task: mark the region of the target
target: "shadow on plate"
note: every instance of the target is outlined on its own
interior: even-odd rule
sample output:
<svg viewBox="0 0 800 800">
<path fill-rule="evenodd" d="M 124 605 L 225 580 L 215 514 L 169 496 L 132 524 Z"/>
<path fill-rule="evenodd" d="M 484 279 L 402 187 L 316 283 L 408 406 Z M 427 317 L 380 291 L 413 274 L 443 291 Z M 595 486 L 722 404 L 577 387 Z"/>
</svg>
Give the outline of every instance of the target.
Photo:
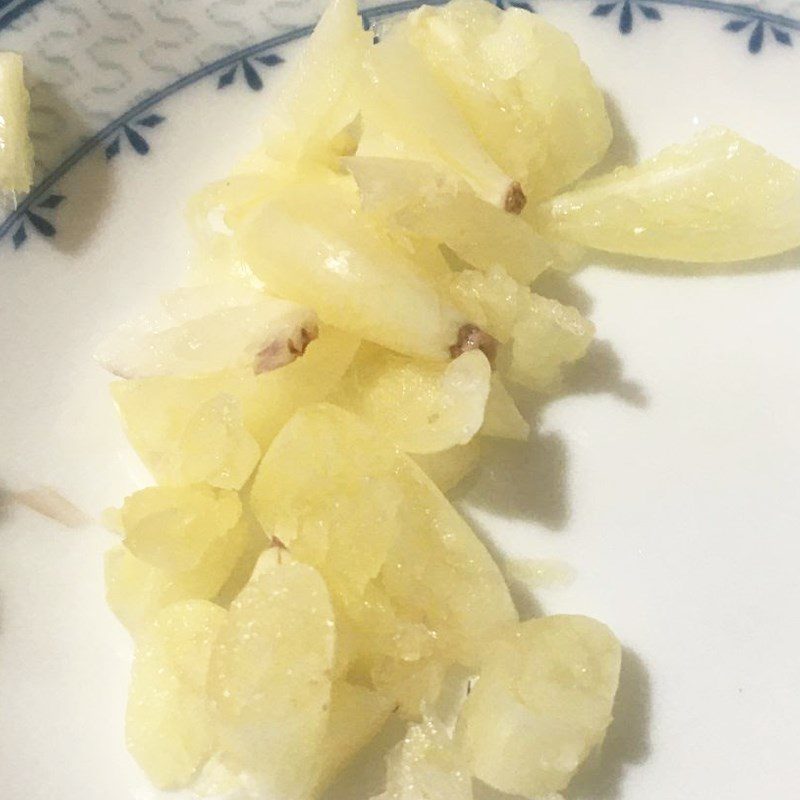
<svg viewBox="0 0 800 800">
<path fill-rule="evenodd" d="M 113 177 L 114 169 L 107 162 L 102 149 L 97 149 L 82 161 L 78 169 L 70 173 L 67 199 L 59 210 L 61 214 L 58 234 L 53 241 L 54 246 L 61 252 L 73 255 L 80 254 L 88 245 L 109 203 L 113 188 Z"/>
<path fill-rule="evenodd" d="M 639 161 L 637 145 L 623 116 L 619 106 L 613 96 L 605 91 L 604 96 L 606 110 L 610 120 L 613 133 L 611 143 L 604 157 L 582 177 L 581 181 L 605 175 L 620 166 L 632 166 Z"/>
<path fill-rule="evenodd" d="M 8 518 L 12 506 L 15 504 L 16 500 L 14 493 L 9 490 L 0 483 L 0 525 Z"/>
<path fill-rule="evenodd" d="M 540 432 L 541 417 L 548 404 L 569 396 L 600 394 L 610 395 L 631 406 L 643 409 L 647 404 L 647 396 L 640 385 L 626 376 L 622 362 L 609 342 L 597 339 L 591 346 L 586 356 L 566 371 L 563 387 L 554 395 L 543 398 L 524 391 L 515 394 L 520 409 L 531 425 L 531 439 L 526 443 L 487 439 L 482 442 L 482 459 L 477 471 L 453 495 L 454 499 L 465 499 L 472 505 L 512 518 L 532 520 L 553 531 L 563 530 L 570 517 L 568 490 L 568 474 L 569 458 L 565 441 L 558 432 Z"/>
<path fill-rule="evenodd" d="M 782 254 L 744 261 L 721 263 L 707 263 L 691 264 L 684 262 L 668 261 L 605 253 L 598 251 L 587 253 L 587 263 L 619 270 L 646 274 L 663 277 L 673 277 L 700 280 L 707 277 L 745 275 L 787 271 L 797 271 L 800 266 L 800 248 L 796 248 Z"/>
<path fill-rule="evenodd" d="M 536 521 L 550 530 L 563 530 L 569 518 L 567 487 L 568 453 L 562 437 L 556 433 L 539 434 L 536 430 L 537 420 L 533 419 L 530 440 L 524 443 L 489 440 L 482 442 L 482 460 L 475 473 L 450 498 L 454 500 L 464 499 L 472 506 L 489 510 L 506 517 Z"/>
<path fill-rule="evenodd" d="M 353 763 L 349 764 L 322 796 L 321 800 L 365 800 L 380 794 L 384 790 L 385 772 L 385 757 L 394 746 L 402 740 L 405 734 L 406 724 L 396 716 L 392 716 L 381 731 L 357 757 Z"/>
<path fill-rule="evenodd" d="M 57 181 L 32 204 L 30 211 L 40 217 L 45 225 L 55 225 L 59 234 L 49 241 L 59 251 L 70 254 L 80 253 L 96 228 L 110 197 L 113 170 L 109 169 L 103 150 L 99 148 L 81 162 L 80 168 L 62 179 L 69 188 L 65 190 L 61 185 L 62 181 Z M 36 155 L 35 177 L 37 182 L 54 171 L 76 147 L 93 133 L 86 121 L 61 96 L 58 87 L 29 68 L 28 81 L 31 86 L 31 135 Z"/>
<path fill-rule="evenodd" d="M 539 294 L 558 301 L 563 304 L 575 307 L 585 316 L 590 317 L 594 304 L 593 298 L 567 274 L 553 270 L 548 270 L 536 279 L 534 290 Z"/>
<path fill-rule="evenodd" d="M 535 589 L 529 582 L 520 581 L 509 574 L 507 567 L 508 561 L 499 546 L 494 543 L 487 531 L 474 517 L 470 512 L 469 506 L 458 504 L 458 510 L 481 541 L 502 573 L 509 590 L 512 600 L 521 620 L 544 616 L 543 610 L 537 599 Z"/>
</svg>

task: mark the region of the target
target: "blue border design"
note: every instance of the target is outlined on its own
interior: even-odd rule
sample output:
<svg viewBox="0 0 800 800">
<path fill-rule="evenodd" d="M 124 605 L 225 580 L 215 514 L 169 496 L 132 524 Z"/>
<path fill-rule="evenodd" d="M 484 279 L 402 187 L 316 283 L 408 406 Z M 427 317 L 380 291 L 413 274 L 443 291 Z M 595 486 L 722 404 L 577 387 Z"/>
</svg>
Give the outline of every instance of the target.
<svg viewBox="0 0 800 800">
<path fill-rule="evenodd" d="M 13 22 L 29 10 L 43 1 L 41 0 L 19 0 L 19 3 L 14 0 L 3 0 L 0 3 L 0 31 L 8 27 Z M 2 9 L 10 5 L 10 8 Z"/>
<path fill-rule="evenodd" d="M 37 225 L 38 217 L 32 209 L 38 206 L 42 200 L 47 203 L 45 196 L 61 178 L 94 149 L 106 142 L 108 159 L 116 155 L 114 144 L 123 133 L 139 155 L 148 152 L 138 134 L 130 135 L 132 124 L 144 124 L 140 117 L 168 97 L 208 76 L 263 54 L 268 51 L 310 35 L 315 26 L 308 25 L 251 45 L 203 66 L 197 70 L 176 80 L 138 103 L 81 144 L 28 194 L 15 210 L 0 225 L 0 241 L 11 229 L 29 220 L 42 235 L 50 237 L 56 232 L 51 223 Z M 766 12 L 752 6 L 736 5 L 718 0 L 645 0 L 651 5 L 667 5 L 712 10 L 753 22 L 761 29 L 768 25 L 774 28 L 800 31 L 800 21 L 787 16 Z M 372 19 L 411 10 L 426 2 L 430 5 L 442 5 L 448 0 L 402 0 L 402 2 L 385 4 L 361 12 L 366 29 Z M 11 21 L 43 0 L 23 0 L 0 16 L 0 30 Z M 19 227 L 14 236 L 14 245 L 18 248 L 24 239 L 18 243 L 19 232 Z M 150 114 L 144 120 L 163 119 L 158 114 Z M 227 78 L 224 74 L 220 79 L 224 87 Z M 751 52 L 757 52 L 760 48 L 750 46 Z M 609 12 L 619 1 L 609 4 Z M 727 31 L 740 29 L 724 26 Z"/>
</svg>

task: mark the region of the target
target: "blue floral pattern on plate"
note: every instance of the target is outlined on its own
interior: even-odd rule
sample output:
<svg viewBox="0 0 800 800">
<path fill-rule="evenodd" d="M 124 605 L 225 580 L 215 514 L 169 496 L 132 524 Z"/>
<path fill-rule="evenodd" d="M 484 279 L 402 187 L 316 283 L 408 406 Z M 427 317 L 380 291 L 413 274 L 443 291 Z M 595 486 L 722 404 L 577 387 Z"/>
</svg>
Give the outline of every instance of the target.
<svg viewBox="0 0 800 800">
<path fill-rule="evenodd" d="M 166 121 L 164 117 L 156 113 L 152 113 L 130 124 L 124 123 L 116 134 L 112 133 L 111 140 L 105 147 L 105 154 L 108 161 L 120 154 L 121 144 L 123 135 L 135 152 L 142 156 L 147 155 L 150 150 L 150 146 L 144 135 L 136 130 L 135 126 L 151 129 Z"/>
<path fill-rule="evenodd" d="M 593 16 L 606 17 L 611 15 L 619 9 L 618 27 L 620 34 L 627 35 L 633 30 L 635 16 L 634 9 L 647 21 L 662 21 L 661 12 L 651 4 L 644 3 L 637 0 L 625 0 L 621 2 L 614 2 L 599 4 L 591 12 Z"/>
<path fill-rule="evenodd" d="M 263 56 L 257 56 L 252 60 L 244 56 L 239 62 L 234 63 L 232 67 L 226 69 L 220 76 L 217 83 L 217 89 L 223 89 L 233 84 L 241 66 L 241 72 L 248 87 L 254 91 L 260 91 L 263 87 L 263 81 L 257 69 L 251 61 L 255 61 L 268 67 L 273 67 L 284 62 L 282 58 L 276 54 L 271 53 Z"/>
<path fill-rule="evenodd" d="M 765 33 L 771 32 L 774 41 L 783 46 L 793 46 L 793 40 L 788 30 L 773 23 L 766 22 L 762 19 L 733 19 L 723 26 L 724 30 L 735 33 L 740 33 L 744 31 L 750 31 L 747 39 L 749 52 L 754 55 L 760 53 L 765 43 Z"/>
<path fill-rule="evenodd" d="M 56 228 L 51 221 L 41 214 L 41 212 L 54 211 L 66 199 L 64 195 L 50 194 L 43 200 L 37 203 L 35 207 L 38 211 L 34 211 L 29 205 L 18 217 L 19 223 L 13 232 L 12 240 L 15 250 L 20 247 L 28 240 L 28 223 L 32 230 L 47 238 L 53 237 L 56 233 Z"/>
</svg>

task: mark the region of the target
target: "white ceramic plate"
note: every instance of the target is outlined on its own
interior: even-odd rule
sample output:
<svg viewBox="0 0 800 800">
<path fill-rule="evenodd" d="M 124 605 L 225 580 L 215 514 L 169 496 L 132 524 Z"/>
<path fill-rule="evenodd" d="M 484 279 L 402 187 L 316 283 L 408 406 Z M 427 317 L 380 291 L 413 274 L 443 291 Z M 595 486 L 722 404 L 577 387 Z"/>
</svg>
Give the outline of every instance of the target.
<svg viewBox="0 0 800 800">
<path fill-rule="evenodd" d="M 496 447 L 461 503 L 486 537 L 505 552 L 566 560 L 578 573 L 571 587 L 539 592 L 540 609 L 589 613 L 611 624 L 626 646 L 617 718 L 599 763 L 580 777 L 568 797 L 629 800 L 744 800 L 800 797 L 799 587 L 800 455 L 800 257 L 797 252 L 771 262 L 719 270 L 591 266 L 563 293 L 589 313 L 599 329 L 598 343 L 571 381 L 572 392 L 541 411 L 530 447 Z M 0 0 L 0 49 L 20 50 L 29 64 L 39 165 L 38 187 L 17 212 L 0 224 L 0 350 L 2 361 L 0 476 L 6 492 L 0 541 L 0 796 L 5 800 L 114 800 L 155 797 L 125 752 L 121 733 L 130 644 L 103 604 L 101 555 L 112 539 L 97 523 L 68 529 L 16 502 L 18 492 L 50 485 L 91 517 L 148 478 L 124 441 L 105 389 L 107 378 L 90 359 L 101 335 L 178 280 L 186 259 L 185 198 L 226 171 L 255 140 L 280 64 L 296 53 L 297 29 L 318 16 L 317 0 Z M 535 9 L 572 33 L 609 97 L 618 131 L 609 164 L 646 156 L 710 123 L 726 124 L 800 166 L 800 10 L 796 4 L 738 7 L 711 0 L 625 0 L 621 2 L 534 0 Z M 334 800 L 369 797 L 370 779 L 353 775 L 332 794 Z"/>
</svg>

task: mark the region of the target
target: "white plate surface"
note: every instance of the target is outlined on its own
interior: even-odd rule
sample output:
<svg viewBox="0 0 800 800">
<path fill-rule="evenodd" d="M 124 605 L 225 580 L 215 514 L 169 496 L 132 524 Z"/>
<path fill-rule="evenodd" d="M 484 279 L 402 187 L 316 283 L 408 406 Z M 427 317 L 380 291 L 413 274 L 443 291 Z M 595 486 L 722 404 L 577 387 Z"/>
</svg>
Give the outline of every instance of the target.
<svg viewBox="0 0 800 800">
<path fill-rule="evenodd" d="M 545 612 L 582 612 L 609 622 L 626 645 L 617 717 L 599 764 L 581 776 L 567 797 L 603 800 L 744 800 L 800 797 L 800 624 L 800 537 L 800 421 L 800 255 L 796 252 L 768 262 L 722 270 L 590 266 L 559 292 L 588 312 L 598 327 L 598 342 L 571 380 L 571 392 L 536 414 L 537 431 L 528 447 L 496 446 L 459 502 L 487 539 L 506 553 L 567 560 L 578 574 L 571 586 L 539 592 L 535 603 Z M 193 191 L 225 172 L 254 141 L 280 69 L 270 54 L 291 62 L 297 43 L 261 44 L 314 20 L 318 4 L 235 0 L 33 0 L 0 0 L 0 47 L 25 53 L 33 82 L 40 185 L 30 204 L 0 226 L 0 364 L 0 475 L 5 493 L 0 530 L 0 793 L 3 800 L 117 800 L 155 797 L 123 749 L 122 721 L 130 652 L 126 636 L 103 605 L 101 554 L 113 538 L 97 524 L 67 529 L 13 501 L 16 492 L 51 485 L 91 517 L 148 479 L 120 432 L 93 349 L 103 333 L 179 280 L 188 254 L 182 206 Z M 703 0 L 600 3 L 587 0 L 534 0 L 535 9 L 573 34 L 609 98 L 618 130 L 611 164 L 646 156 L 708 124 L 726 124 L 800 167 L 800 12 L 796 3 L 766 4 L 753 9 Z M 353 779 L 333 793 L 333 800 L 368 797 L 372 787 Z"/>
</svg>

